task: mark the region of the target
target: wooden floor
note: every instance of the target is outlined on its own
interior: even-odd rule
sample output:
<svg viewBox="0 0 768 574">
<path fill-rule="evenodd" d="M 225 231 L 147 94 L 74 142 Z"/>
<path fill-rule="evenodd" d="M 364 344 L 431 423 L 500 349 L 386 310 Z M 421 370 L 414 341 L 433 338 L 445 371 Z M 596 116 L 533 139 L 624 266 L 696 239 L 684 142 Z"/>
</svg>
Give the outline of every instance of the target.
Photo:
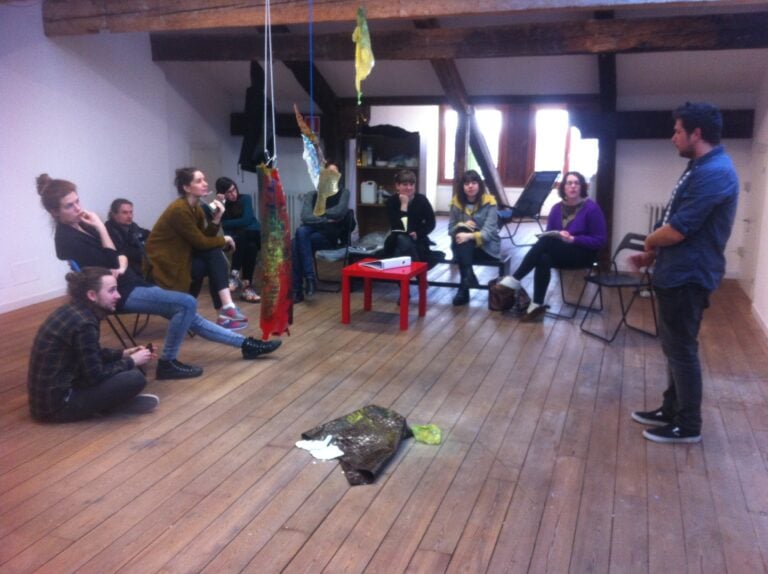
<svg viewBox="0 0 768 574">
<path fill-rule="evenodd" d="M 65 573 L 380 572 L 551 572 L 756 573 L 768 570 L 768 343 L 749 312 L 749 302 L 733 282 L 726 282 L 713 298 L 701 334 L 705 389 L 703 442 L 692 446 L 650 444 L 629 416 L 632 409 L 658 407 L 665 382 L 665 365 L 656 339 L 623 329 L 610 346 L 580 332 L 578 322 L 546 318 L 542 324 L 523 324 L 508 315 L 487 311 L 487 292 L 474 291 L 469 307 L 453 308 L 451 289 L 430 288 L 427 316 L 419 320 L 412 301 L 409 331 L 399 332 L 395 286 L 377 285 L 372 313 L 362 311 L 362 295 L 354 292 L 351 325 L 340 324 L 340 295 L 325 292 L 296 307 L 291 335 L 274 355 L 252 362 L 241 361 L 238 351 L 195 338 L 184 341 L 181 359 L 203 365 L 206 375 L 196 380 L 156 382 L 151 371 L 148 390 L 162 397 L 157 412 L 141 416 L 116 416 L 62 426 L 33 423 L 27 412 L 25 384 L 28 350 L 37 327 L 59 300 L 0 315 L 0 571 Z M 392 407 L 412 424 L 435 423 L 445 432 L 440 447 L 406 441 L 374 485 L 350 487 L 336 462 L 320 462 L 294 446 L 301 432 L 368 404 Z M 161 343 L 165 321 L 154 317 L 140 340 Z M 649 324 L 648 301 L 640 301 L 634 319 Z M 594 317 L 598 323 L 616 317 L 613 307 Z M 202 313 L 213 316 L 207 297 L 201 297 Z M 559 301 L 558 285 L 553 281 L 550 301 Z M 246 309 L 255 325 L 258 305 Z"/>
</svg>

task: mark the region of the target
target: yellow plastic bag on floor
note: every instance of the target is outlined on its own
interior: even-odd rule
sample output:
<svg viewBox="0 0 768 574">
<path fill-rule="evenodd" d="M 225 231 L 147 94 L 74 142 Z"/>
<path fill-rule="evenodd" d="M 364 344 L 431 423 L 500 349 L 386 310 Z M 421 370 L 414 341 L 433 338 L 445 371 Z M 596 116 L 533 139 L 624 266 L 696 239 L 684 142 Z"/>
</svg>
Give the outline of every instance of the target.
<svg viewBox="0 0 768 574">
<path fill-rule="evenodd" d="M 412 433 L 416 441 L 432 445 L 439 445 L 442 441 L 442 431 L 437 425 L 431 424 L 425 425 L 414 425 L 410 427 Z"/>
</svg>

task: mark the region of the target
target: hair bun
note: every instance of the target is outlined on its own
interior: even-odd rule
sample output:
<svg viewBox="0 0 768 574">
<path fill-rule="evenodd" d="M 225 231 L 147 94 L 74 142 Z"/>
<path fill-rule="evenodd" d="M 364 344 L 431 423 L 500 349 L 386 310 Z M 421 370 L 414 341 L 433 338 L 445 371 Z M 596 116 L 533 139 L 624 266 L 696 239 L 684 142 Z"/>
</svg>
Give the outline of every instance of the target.
<svg viewBox="0 0 768 574">
<path fill-rule="evenodd" d="M 47 173 L 43 173 L 36 178 L 36 184 L 38 195 L 42 195 L 46 187 L 52 180 L 52 179 Z"/>
</svg>

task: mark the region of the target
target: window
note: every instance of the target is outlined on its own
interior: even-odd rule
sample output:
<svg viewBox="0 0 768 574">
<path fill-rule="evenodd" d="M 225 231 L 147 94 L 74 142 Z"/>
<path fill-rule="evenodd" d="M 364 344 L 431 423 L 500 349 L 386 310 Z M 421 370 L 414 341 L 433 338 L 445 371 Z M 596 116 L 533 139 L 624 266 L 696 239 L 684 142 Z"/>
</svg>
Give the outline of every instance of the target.
<svg viewBox="0 0 768 574">
<path fill-rule="evenodd" d="M 596 172 L 597 150 L 596 140 L 582 140 L 578 129 L 570 127 L 568 109 L 562 105 L 511 104 L 494 106 L 478 106 L 475 111 L 479 127 L 485 138 L 491 157 L 506 187 L 522 186 L 532 171 L 577 169 L 589 177 Z M 441 129 L 440 138 L 439 184 L 453 184 L 454 175 L 455 139 L 458 119 L 456 111 L 442 106 L 440 114 Z M 478 169 L 478 164 L 472 153 L 468 152 L 467 169 Z"/>
<path fill-rule="evenodd" d="M 499 108 L 483 107 L 475 109 L 475 116 L 480 130 L 483 134 L 494 164 L 498 170 L 499 164 L 503 111 Z M 449 108 L 441 109 L 442 119 L 444 152 L 441 164 L 440 181 L 450 182 L 454 180 L 454 169 L 455 143 L 458 117 L 456 111 Z M 473 154 L 469 151 L 467 159 L 467 169 L 474 169 L 479 171 L 479 167 Z"/>
</svg>

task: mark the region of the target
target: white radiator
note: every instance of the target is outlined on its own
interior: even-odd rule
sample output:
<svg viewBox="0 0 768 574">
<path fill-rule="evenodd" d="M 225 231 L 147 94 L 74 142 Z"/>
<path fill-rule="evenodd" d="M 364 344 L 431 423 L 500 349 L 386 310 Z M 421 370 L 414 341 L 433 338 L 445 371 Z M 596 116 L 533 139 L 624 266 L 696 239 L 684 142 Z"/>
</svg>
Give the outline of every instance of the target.
<svg viewBox="0 0 768 574">
<path fill-rule="evenodd" d="M 662 203 L 646 203 L 645 206 L 648 213 L 648 233 L 651 233 L 654 229 L 656 223 L 662 218 L 666 204 Z"/>
<path fill-rule="evenodd" d="M 304 195 L 304 193 L 294 193 L 286 192 L 286 201 L 292 237 L 294 235 L 296 230 L 301 224 L 301 213 Z"/>
</svg>

